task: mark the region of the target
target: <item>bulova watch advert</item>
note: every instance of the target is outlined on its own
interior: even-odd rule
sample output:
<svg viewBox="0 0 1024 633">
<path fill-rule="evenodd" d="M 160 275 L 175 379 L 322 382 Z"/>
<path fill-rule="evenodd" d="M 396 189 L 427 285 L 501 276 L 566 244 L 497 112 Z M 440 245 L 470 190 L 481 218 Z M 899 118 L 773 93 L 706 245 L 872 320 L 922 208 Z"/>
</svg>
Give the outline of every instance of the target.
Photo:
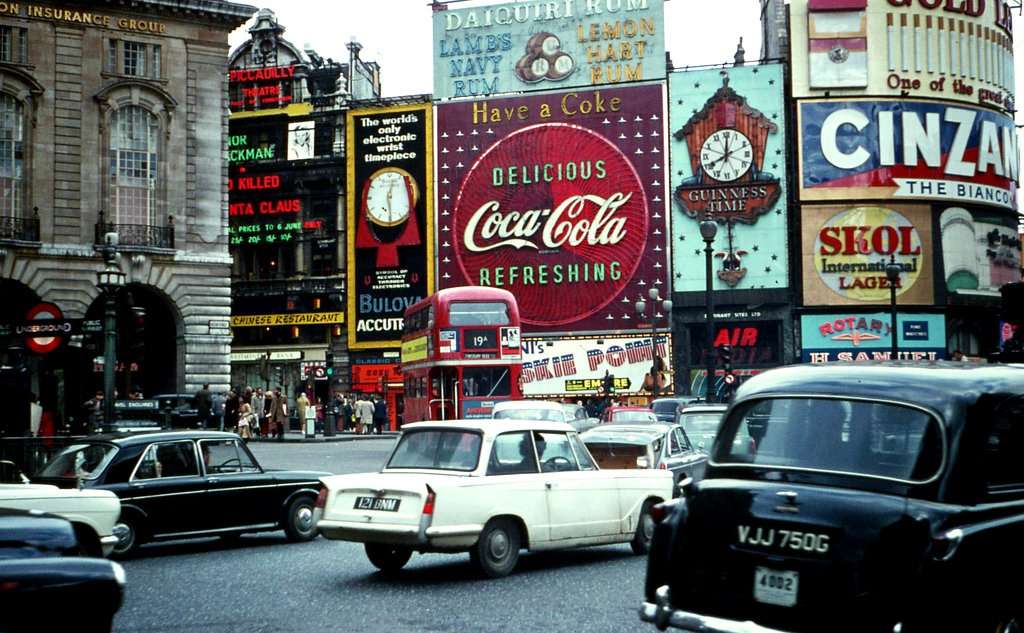
<svg viewBox="0 0 1024 633">
<path fill-rule="evenodd" d="M 597 394 L 607 373 L 614 377 L 615 392 L 620 395 L 650 393 L 652 382 L 650 377 L 653 364 L 650 335 L 645 336 L 619 337 L 588 337 L 573 339 L 527 339 L 523 341 L 522 389 L 525 397 L 590 396 Z M 657 338 L 656 354 L 659 358 L 659 393 L 666 394 L 671 391 L 671 337 L 661 333 Z"/>
<path fill-rule="evenodd" d="M 635 329 L 641 325 L 632 304 L 653 286 L 668 294 L 667 230 L 663 92 L 661 85 L 642 85 L 637 87 L 581 91 L 438 105 L 438 257 L 441 288 L 476 285 L 504 288 L 516 294 L 525 333 Z"/>
<path fill-rule="evenodd" d="M 433 255 L 431 157 L 431 109 L 429 104 L 350 111 L 347 116 L 348 164 L 348 274 L 349 348 L 358 349 L 400 346 L 404 310 L 433 292 L 432 261 Z"/>
</svg>

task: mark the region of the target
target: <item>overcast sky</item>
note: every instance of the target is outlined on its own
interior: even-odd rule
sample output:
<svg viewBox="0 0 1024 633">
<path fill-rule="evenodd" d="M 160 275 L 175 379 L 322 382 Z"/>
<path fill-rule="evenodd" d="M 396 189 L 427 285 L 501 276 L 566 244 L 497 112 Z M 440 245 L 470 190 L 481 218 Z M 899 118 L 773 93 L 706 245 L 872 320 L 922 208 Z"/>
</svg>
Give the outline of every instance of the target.
<svg viewBox="0 0 1024 633">
<path fill-rule="evenodd" d="M 353 37 L 362 44 L 361 58 L 381 64 L 383 96 L 397 96 L 432 92 L 432 15 L 429 3 L 424 0 L 237 0 L 245 3 L 274 10 L 285 31 L 284 37 L 302 49 L 308 42 L 323 57 L 345 62 L 348 56 L 345 44 Z M 741 35 L 748 61 L 759 58 L 761 45 L 758 0 L 672 0 L 665 3 L 666 46 L 676 66 L 711 64 L 731 61 Z M 248 40 L 247 26 L 235 31 L 230 38 L 232 48 Z"/>
</svg>

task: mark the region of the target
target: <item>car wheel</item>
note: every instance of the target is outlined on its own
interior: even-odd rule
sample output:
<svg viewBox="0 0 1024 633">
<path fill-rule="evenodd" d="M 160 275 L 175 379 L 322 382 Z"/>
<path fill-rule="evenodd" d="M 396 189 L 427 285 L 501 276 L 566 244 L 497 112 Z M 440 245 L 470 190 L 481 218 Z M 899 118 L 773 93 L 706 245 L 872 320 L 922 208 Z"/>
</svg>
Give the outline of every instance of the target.
<svg viewBox="0 0 1024 633">
<path fill-rule="evenodd" d="M 313 513 L 315 500 L 311 497 L 303 496 L 292 501 L 288 508 L 284 529 L 290 541 L 311 541 L 316 535 L 316 529 L 313 517 Z"/>
<path fill-rule="evenodd" d="M 636 531 L 630 545 L 634 554 L 641 555 L 648 553 L 655 526 L 654 520 L 650 513 L 651 509 L 655 504 L 653 500 L 646 500 L 641 508 Z"/>
<path fill-rule="evenodd" d="M 408 547 L 398 546 L 376 543 L 365 543 L 365 552 L 370 562 L 382 572 L 386 574 L 390 574 L 395 573 L 402 569 L 410 559 L 413 551 Z"/>
<path fill-rule="evenodd" d="M 112 530 L 113 535 L 117 537 L 117 541 L 112 551 L 112 556 L 120 558 L 126 558 L 133 554 L 141 543 L 142 539 L 140 528 L 141 524 L 134 517 L 122 515 L 115 524 Z"/>
<path fill-rule="evenodd" d="M 518 526 L 513 522 L 507 519 L 494 519 L 487 524 L 481 534 L 477 544 L 470 552 L 472 561 L 481 569 L 486 576 L 493 578 L 505 577 L 511 573 L 517 564 L 521 543 L 521 534 Z"/>
</svg>

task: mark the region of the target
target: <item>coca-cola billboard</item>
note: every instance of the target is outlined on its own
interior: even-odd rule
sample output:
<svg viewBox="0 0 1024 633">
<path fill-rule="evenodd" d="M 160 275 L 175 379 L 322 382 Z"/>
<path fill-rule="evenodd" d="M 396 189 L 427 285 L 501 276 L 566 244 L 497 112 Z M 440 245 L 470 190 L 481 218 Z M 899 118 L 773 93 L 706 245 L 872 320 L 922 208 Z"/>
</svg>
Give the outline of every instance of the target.
<svg viewBox="0 0 1024 633">
<path fill-rule="evenodd" d="M 668 294 L 664 168 L 663 90 L 658 84 L 624 88 L 556 93 L 535 96 L 438 105 L 438 160 L 439 273 L 441 287 L 480 285 L 506 288 L 515 294 L 527 332 L 636 329 L 644 323 L 636 318 L 632 304 L 653 285 Z"/>
</svg>

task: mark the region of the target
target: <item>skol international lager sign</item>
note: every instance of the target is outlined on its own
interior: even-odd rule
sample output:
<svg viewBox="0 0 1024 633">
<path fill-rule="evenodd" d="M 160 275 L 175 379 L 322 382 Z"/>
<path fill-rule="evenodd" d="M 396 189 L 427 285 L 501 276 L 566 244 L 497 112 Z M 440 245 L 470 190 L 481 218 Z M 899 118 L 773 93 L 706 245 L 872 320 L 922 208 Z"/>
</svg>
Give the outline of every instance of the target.
<svg viewBox="0 0 1024 633">
<path fill-rule="evenodd" d="M 655 286 L 668 291 L 665 239 L 667 234 L 664 132 L 661 85 L 643 85 L 638 87 L 552 93 L 544 95 L 438 105 L 439 265 L 441 287 L 481 285 L 508 289 L 516 295 L 527 331 L 568 331 L 636 328 L 639 324 L 631 300 Z"/>
</svg>

